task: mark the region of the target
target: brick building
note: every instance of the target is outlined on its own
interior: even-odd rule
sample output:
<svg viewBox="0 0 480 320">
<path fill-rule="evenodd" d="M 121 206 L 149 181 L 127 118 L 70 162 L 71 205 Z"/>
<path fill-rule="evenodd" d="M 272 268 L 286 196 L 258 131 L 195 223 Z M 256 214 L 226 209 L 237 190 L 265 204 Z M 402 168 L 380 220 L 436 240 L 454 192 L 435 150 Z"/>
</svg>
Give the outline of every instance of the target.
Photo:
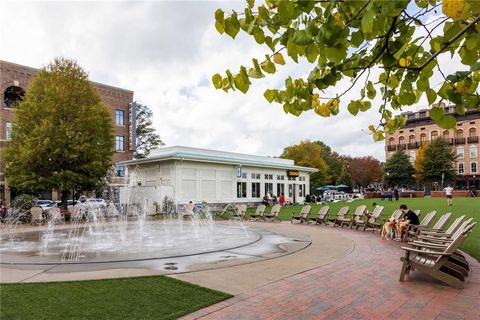
<svg viewBox="0 0 480 320">
<path fill-rule="evenodd" d="M 467 189 L 475 185 L 476 189 L 479 189 L 480 181 L 479 167 L 480 162 L 479 151 L 480 112 L 476 110 L 472 110 L 466 111 L 464 115 L 457 114 L 455 106 L 451 105 L 447 106 L 443 105 L 445 114 L 453 115 L 457 121 L 457 130 L 446 130 L 439 127 L 429 116 L 429 110 L 424 109 L 417 112 L 407 112 L 402 114 L 407 117 L 407 122 L 405 126 L 391 134 L 387 133 L 385 141 L 386 160 L 397 150 L 404 150 L 412 161 L 415 159 L 418 148 L 423 144 L 440 137 L 445 139 L 451 146 L 454 151 L 458 156 L 455 165 L 455 170 L 457 174 L 456 188 Z"/>
<path fill-rule="evenodd" d="M 22 99 L 38 69 L 12 63 L 0 60 L 0 90 L 2 105 L 0 108 L 0 199 L 5 199 L 10 203 L 11 193 L 4 172 L 3 149 L 11 138 L 11 130 L 17 103 Z M 113 157 L 115 163 L 132 159 L 133 148 L 131 130 L 131 108 L 133 100 L 133 91 L 115 87 L 101 83 L 91 82 L 98 91 L 111 112 L 115 133 L 115 151 Z M 116 175 L 120 177 L 124 175 L 124 166 L 116 166 Z M 55 193 L 52 198 L 56 198 Z"/>
</svg>

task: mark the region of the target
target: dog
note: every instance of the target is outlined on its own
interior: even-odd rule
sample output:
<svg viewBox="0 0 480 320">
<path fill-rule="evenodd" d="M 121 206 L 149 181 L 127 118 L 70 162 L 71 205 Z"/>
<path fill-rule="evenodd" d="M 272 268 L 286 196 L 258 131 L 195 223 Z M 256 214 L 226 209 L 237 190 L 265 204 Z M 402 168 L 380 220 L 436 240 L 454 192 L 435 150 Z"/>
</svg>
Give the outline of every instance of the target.
<svg viewBox="0 0 480 320">
<path fill-rule="evenodd" d="M 381 239 L 393 240 L 394 236 L 394 232 L 396 221 L 392 218 L 390 218 L 389 221 L 385 222 L 382 227 L 381 232 Z M 390 235 L 390 239 L 389 238 Z"/>
</svg>

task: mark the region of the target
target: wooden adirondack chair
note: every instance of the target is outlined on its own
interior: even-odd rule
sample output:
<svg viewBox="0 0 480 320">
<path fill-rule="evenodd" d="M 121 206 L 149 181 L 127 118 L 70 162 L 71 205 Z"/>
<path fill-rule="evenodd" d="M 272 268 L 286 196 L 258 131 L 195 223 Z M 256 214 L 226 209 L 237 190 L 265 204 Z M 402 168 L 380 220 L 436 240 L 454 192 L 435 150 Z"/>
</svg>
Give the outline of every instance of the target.
<svg viewBox="0 0 480 320">
<path fill-rule="evenodd" d="M 416 228 L 407 232 L 407 236 L 410 240 L 411 239 L 415 238 L 421 231 L 436 230 L 442 230 L 443 227 L 451 216 L 451 212 L 442 215 L 435 225 L 431 228 L 424 226 L 419 226 Z"/>
<path fill-rule="evenodd" d="M 440 230 L 433 229 L 429 230 L 422 230 L 420 234 L 417 237 L 421 239 L 423 237 L 444 236 L 452 236 L 457 230 L 461 225 L 462 222 L 465 217 L 465 215 L 461 215 L 463 216 L 456 218 L 453 223 L 450 225 L 448 229 L 444 231 Z"/>
<path fill-rule="evenodd" d="M 366 209 L 366 205 L 362 205 L 357 207 L 353 215 L 348 224 L 350 229 L 355 225 L 356 225 L 357 222 L 364 221 L 365 213 Z M 346 225 L 346 221 L 342 221 L 341 226 L 342 228 L 345 223 Z"/>
<path fill-rule="evenodd" d="M 320 224 L 322 223 L 327 224 L 328 215 L 329 211 L 329 206 L 322 206 L 319 210 L 317 214 L 313 217 L 309 217 L 309 222 L 315 223 L 316 224 Z"/>
<path fill-rule="evenodd" d="M 239 204 L 236 209 L 237 210 L 233 212 L 232 217 L 233 220 L 243 220 L 244 217 L 246 212 L 247 208 L 246 204 Z"/>
<path fill-rule="evenodd" d="M 306 222 L 307 224 L 308 222 L 308 216 L 311 210 L 311 206 L 309 205 L 304 205 L 301 211 L 297 214 L 293 213 L 291 218 L 291 222 L 292 224 L 294 220 L 296 221 L 300 221 L 300 223 Z"/>
<path fill-rule="evenodd" d="M 468 226 L 449 243 L 449 245 L 442 250 L 433 250 L 427 246 L 416 245 L 416 248 L 401 247 L 406 251 L 405 256 L 401 259 L 403 263 L 399 281 L 404 281 L 405 275 L 409 274 L 410 270 L 414 269 L 425 273 L 449 285 L 459 289 L 464 288 L 465 281 L 468 277 L 468 270 L 464 269 L 460 264 L 457 264 L 450 259 L 452 255 L 458 248 L 462 242 L 466 239 L 474 224 Z"/>
<path fill-rule="evenodd" d="M 363 231 L 366 231 L 367 227 L 372 229 L 372 233 L 374 233 L 375 229 L 377 228 L 380 230 L 383 224 L 383 223 L 378 220 L 380 220 L 380 216 L 383 211 L 384 207 L 382 206 L 377 205 L 374 210 L 373 212 L 367 220 L 363 224 Z M 357 224 L 357 227 L 361 226 L 361 224 Z"/>
<path fill-rule="evenodd" d="M 419 228 L 424 227 L 428 227 L 431 222 L 436 214 L 436 211 L 432 211 L 426 215 L 420 223 L 419 225 L 409 225 L 407 230 L 406 231 L 407 235 L 411 230 L 415 231 Z"/>
<path fill-rule="evenodd" d="M 256 209 L 255 213 L 250 214 L 250 216 L 249 220 L 253 221 L 257 221 L 264 218 L 264 213 L 266 206 L 262 204 L 260 204 Z"/>
<path fill-rule="evenodd" d="M 184 206 L 182 214 L 182 218 L 191 218 L 194 214 L 194 212 L 195 204 L 190 202 L 191 203 L 188 203 Z"/>
<path fill-rule="evenodd" d="M 334 228 L 338 222 L 339 226 L 343 218 L 344 219 L 345 219 L 349 211 L 349 207 L 347 206 L 345 206 L 340 208 L 336 215 L 333 219 L 330 219 L 331 223 L 332 221 L 333 223 Z"/>
<path fill-rule="evenodd" d="M 270 213 L 264 213 L 264 217 L 265 221 L 280 221 L 278 217 L 281 209 L 281 206 L 278 204 L 276 204 L 272 206 Z"/>
</svg>

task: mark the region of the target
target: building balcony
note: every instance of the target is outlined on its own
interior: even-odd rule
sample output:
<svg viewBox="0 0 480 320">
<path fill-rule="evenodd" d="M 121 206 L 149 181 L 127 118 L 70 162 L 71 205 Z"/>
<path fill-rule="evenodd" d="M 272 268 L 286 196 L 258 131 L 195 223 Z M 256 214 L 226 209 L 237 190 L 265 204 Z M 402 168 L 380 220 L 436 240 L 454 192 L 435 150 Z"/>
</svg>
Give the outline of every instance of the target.
<svg viewBox="0 0 480 320">
<path fill-rule="evenodd" d="M 387 145 L 387 151 L 396 151 L 396 145 Z"/>
<path fill-rule="evenodd" d="M 406 148 L 406 144 L 398 144 L 398 150 L 405 150 Z"/>
<path fill-rule="evenodd" d="M 455 144 L 465 144 L 466 140 L 466 139 L 462 137 L 463 138 L 457 138 L 453 139 L 455 140 Z"/>
<path fill-rule="evenodd" d="M 419 147 L 419 143 L 417 142 L 411 142 L 407 144 L 408 149 L 415 149 Z"/>
<path fill-rule="evenodd" d="M 479 141 L 479 137 L 477 136 L 471 136 L 467 138 L 467 142 L 470 143 L 478 143 Z"/>
</svg>

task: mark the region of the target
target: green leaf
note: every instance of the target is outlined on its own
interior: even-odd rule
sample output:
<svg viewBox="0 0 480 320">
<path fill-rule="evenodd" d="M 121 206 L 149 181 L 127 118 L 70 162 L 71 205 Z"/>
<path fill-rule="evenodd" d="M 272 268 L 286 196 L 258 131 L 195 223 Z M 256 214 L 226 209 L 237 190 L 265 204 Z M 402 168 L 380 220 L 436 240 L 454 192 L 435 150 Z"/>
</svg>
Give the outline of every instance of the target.
<svg viewBox="0 0 480 320">
<path fill-rule="evenodd" d="M 212 76 L 212 81 L 213 83 L 215 88 L 217 89 L 221 89 L 222 87 L 222 79 L 221 75 L 217 73 Z"/>
<path fill-rule="evenodd" d="M 268 89 L 264 92 L 264 96 L 269 103 L 272 103 L 276 96 L 278 91 L 273 89 Z"/>
<path fill-rule="evenodd" d="M 275 73 L 276 69 L 275 65 L 270 59 L 267 54 L 267 60 L 261 63 L 261 69 L 270 74 L 271 74 Z"/>
<path fill-rule="evenodd" d="M 445 115 L 438 120 L 440 121 L 436 121 L 439 126 L 444 129 L 451 129 L 456 128 L 456 125 L 457 121 L 455 117 L 451 115 Z"/>
<path fill-rule="evenodd" d="M 311 63 L 315 62 L 318 56 L 318 49 L 315 43 L 311 43 L 307 45 L 306 50 L 306 54 L 307 60 Z"/>
<path fill-rule="evenodd" d="M 354 31 L 356 32 L 352 32 L 351 36 L 351 40 L 350 41 L 354 47 L 360 47 L 360 45 L 364 42 L 364 38 L 362 32 L 358 31 Z"/>
<path fill-rule="evenodd" d="M 417 89 L 423 92 L 427 90 L 430 86 L 428 78 L 420 78 L 417 82 Z"/>
<path fill-rule="evenodd" d="M 369 34 L 373 32 L 373 26 L 375 15 L 375 11 L 374 13 L 373 9 L 367 9 L 367 11 L 363 16 L 361 20 L 361 29 L 364 35 L 365 34 Z"/>
<path fill-rule="evenodd" d="M 370 81 L 368 81 L 367 86 L 367 97 L 370 99 L 374 99 L 376 95 L 376 91 L 375 90 L 372 82 Z"/>
<path fill-rule="evenodd" d="M 253 8 L 254 6 L 255 0 L 247 0 L 247 3 L 249 8 Z"/>
<path fill-rule="evenodd" d="M 348 104 L 347 109 L 353 116 L 356 116 L 358 114 L 359 110 L 359 102 L 357 101 L 352 101 Z"/>
<path fill-rule="evenodd" d="M 372 105 L 370 101 L 361 101 L 359 107 L 360 111 L 364 112 L 370 109 Z"/>
<path fill-rule="evenodd" d="M 433 107 L 432 109 L 431 107 L 429 114 L 432 119 L 433 120 L 438 123 L 443 116 L 444 116 L 444 112 L 442 108 L 437 107 Z"/>
<path fill-rule="evenodd" d="M 237 18 L 237 15 L 234 11 L 230 17 L 225 20 L 225 33 L 226 33 L 234 39 L 238 33 L 240 29 L 240 24 Z"/>
<path fill-rule="evenodd" d="M 257 43 L 262 44 L 265 42 L 265 35 L 263 31 L 257 25 L 253 30 L 253 35 Z"/>
<path fill-rule="evenodd" d="M 435 91 L 429 88 L 426 91 L 427 99 L 429 104 L 431 105 L 436 101 L 437 95 Z"/>
<path fill-rule="evenodd" d="M 225 31 L 225 26 L 224 13 L 221 9 L 217 9 L 215 13 L 215 27 L 217 31 L 221 34 L 223 34 Z"/>
<path fill-rule="evenodd" d="M 240 73 L 235 76 L 234 81 L 235 87 L 241 91 L 242 93 L 246 93 L 247 92 L 249 88 L 249 84 L 245 81 L 244 77 Z"/>
<path fill-rule="evenodd" d="M 293 41 L 295 44 L 300 45 L 306 45 L 312 43 L 314 40 L 312 36 L 305 30 L 298 30 L 294 32 Z"/>
</svg>

